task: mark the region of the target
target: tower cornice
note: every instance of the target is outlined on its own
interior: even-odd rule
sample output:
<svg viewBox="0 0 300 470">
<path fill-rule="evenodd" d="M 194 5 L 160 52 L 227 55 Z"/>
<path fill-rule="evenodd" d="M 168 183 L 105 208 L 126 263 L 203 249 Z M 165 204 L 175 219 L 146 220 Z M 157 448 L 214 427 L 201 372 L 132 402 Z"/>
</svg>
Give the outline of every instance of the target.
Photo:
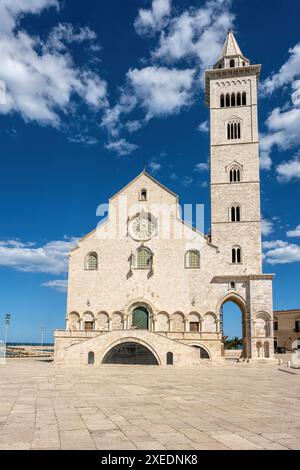
<svg viewBox="0 0 300 470">
<path fill-rule="evenodd" d="M 231 68 L 213 69 L 208 70 L 205 72 L 206 84 L 206 106 L 209 107 L 210 105 L 210 81 L 213 79 L 225 79 L 232 78 L 230 79 L 241 77 L 250 76 L 256 75 L 258 82 L 261 73 L 262 65 L 258 64 L 256 65 L 252 65 L 240 67 Z"/>
</svg>

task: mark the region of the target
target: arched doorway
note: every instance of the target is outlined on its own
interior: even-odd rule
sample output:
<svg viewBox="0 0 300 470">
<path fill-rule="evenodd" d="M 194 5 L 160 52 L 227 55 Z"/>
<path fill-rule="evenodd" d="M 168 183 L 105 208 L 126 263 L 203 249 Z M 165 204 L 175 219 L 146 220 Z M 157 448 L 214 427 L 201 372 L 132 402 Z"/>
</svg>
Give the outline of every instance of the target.
<svg viewBox="0 0 300 470">
<path fill-rule="evenodd" d="M 102 362 L 104 364 L 112 364 L 135 365 L 159 365 L 157 360 L 153 353 L 146 347 L 138 343 L 132 342 L 125 342 L 127 343 L 122 343 L 112 348 L 105 356 Z"/>
<path fill-rule="evenodd" d="M 225 352 L 225 359 L 226 357 L 226 351 L 232 351 L 227 355 L 235 358 L 244 357 L 248 357 L 247 352 L 248 347 L 246 329 L 246 314 L 244 306 L 241 301 L 233 296 L 225 300 L 221 306 L 220 313 L 220 329 L 222 334 Z"/>
<path fill-rule="evenodd" d="M 137 329 L 148 330 L 149 328 L 149 314 L 148 310 L 144 307 L 140 306 L 140 307 L 135 308 L 132 313 L 132 328 Z"/>
</svg>

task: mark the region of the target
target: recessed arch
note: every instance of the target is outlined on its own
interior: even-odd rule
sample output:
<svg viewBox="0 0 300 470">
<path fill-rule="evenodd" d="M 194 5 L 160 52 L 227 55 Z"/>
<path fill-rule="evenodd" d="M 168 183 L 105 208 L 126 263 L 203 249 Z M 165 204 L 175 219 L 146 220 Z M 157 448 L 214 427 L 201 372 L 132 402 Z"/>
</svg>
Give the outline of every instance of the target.
<svg viewBox="0 0 300 470">
<path fill-rule="evenodd" d="M 107 312 L 103 311 L 102 311 L 97 314 L 97 329 L 99 330 L 108 331 L 109 329 L 109 315 Z"/>
<path fill-rule="evenodd" d="M 124 321 L 123 314 L 122 312 L 116 311 L 111 315 L 111 318 L 112 330 L 123 330 Z"/>
<path fill-rule="evenodd" d="M 181 312 L 175 312 L 172 316 L 172 331 L 177 332 L 184 332 L 185 330 L 185 315 Z"/>
<path fill-rule="evenodd" d="M 78 312 L 72 311 L 68 316 L 68 326 L 71 331 L 78 331 L 80 328 L 80 316 Z"/>
<path fill-rule="evenodd" d="M 101 363 L 104 364 L 149 365 L 162 365 L 159 357 L 152 347 L 147 343 L 139 339 L 133 338 L 128 337 L 117 341 L 109 346 L 104 353 L 102 357 Z"/>
<path fill-rule="evenodd" d="M 161 332 L 168 332 L 170 328 L 169 329 L 170 321 L 170 317 L 168 313 L 166 312 L 160 312 L 157 314 L 156 321 L 156 328 L 155 326 L 156 331 Z"/>
<path fill-rule="evenodd" d="M 208 360 L 211 360 L 211 354 L 208 348 L 202 344 L 197 342 L 191 342 L 193 343 L 189 343 L 189 346 L 199 349 L 200 359 Z"/>
<path fill-rule="evenodd" d="M 201 314 L 193 311 L 194 312 L 189 313 L 188 317 L 189 327 L 189 331 L 192 332 L 200 332 L 201 330 L 201 322 L 202 324 Z"/>
<path fill-rule="evenodd" d="M 88 311 L 83 314 L 83 318 L 84 330 L 87 331 L 93 331 L 95 328 L 95 320 L 94 315 L 92 312 Z"/>
</svg>

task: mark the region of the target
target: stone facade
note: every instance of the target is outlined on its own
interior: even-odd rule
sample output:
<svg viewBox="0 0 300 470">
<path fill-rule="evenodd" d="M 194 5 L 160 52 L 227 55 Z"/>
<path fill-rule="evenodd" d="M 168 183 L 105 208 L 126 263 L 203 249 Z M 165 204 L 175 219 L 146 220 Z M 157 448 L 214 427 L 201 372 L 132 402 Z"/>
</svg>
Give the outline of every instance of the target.
<svg viewBox="0 0 300 470">
<path fill-rule="evenodd" d="M 293 347 L 293 343 L 298 340 L 300 342 L 300 309 L 295 309 L 293 310 L 288 310 L 274 311 L 274 343 L 275 347 L 285 347 L 289 351 L 291 351 Z"/>
<path fill-rule="evenodd" d="M 257 114 L 257 83 L 261 66 L 251 66 L 238 47 L 231 31 L 228 35 L 221 57 L 214 68 L 206 73 L 206 100 L 211 112 L 211 234 L 206 236 L 186 224 L 180 217 L 177 196 L 144 171 L 110 200 L 108 218 L 91 233 L 82 239 L 70 254 L 66 331 L 56 331 L 55 362 L 62 364 L 80 363 L 87 364 L 92 353 L 94 364 L 101 364 L 109 351 L 115 351 L 115 360 L 125 361 L 131 342 L 147 348 L 160 365 L 165 365 L 172 354 L 172 365 L 186 366 L 208 360 L 216 363 L 224 361 L 222 337 L 222 306 L 229 301 L 235 302 L 241 309 L 243 321 L 244 360 L 273 359 L 273 335 L 272 276 L 262 274 L 260 190 Z"/>
</svg>

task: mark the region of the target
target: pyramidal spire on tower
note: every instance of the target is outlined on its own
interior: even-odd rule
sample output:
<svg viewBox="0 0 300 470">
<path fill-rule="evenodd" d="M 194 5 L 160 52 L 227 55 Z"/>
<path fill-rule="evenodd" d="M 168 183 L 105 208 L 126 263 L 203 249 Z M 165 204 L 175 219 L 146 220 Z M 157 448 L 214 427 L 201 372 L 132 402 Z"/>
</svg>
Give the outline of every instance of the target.
<svg viewBox="0 0 300 470">
<path fill-rule="evenodd" d="M 238 55 L 242 56 L 243 55 L 239 46 L 231 29 L 230 31 L 229 29 L 223 49 L 219 58 L 219 60 L 220 60 L 225 57 L 235 56 Z"/>
<path fill-rule="evenodd" d="M 228 32 L 223 48 L 218 60 L 214 66 L 214 68 L 226 68 L 241 67 L 250 65 L 250 61 L 243 54 L 235 38 L 233 31 L 230 29 Z"/>
</svg>

